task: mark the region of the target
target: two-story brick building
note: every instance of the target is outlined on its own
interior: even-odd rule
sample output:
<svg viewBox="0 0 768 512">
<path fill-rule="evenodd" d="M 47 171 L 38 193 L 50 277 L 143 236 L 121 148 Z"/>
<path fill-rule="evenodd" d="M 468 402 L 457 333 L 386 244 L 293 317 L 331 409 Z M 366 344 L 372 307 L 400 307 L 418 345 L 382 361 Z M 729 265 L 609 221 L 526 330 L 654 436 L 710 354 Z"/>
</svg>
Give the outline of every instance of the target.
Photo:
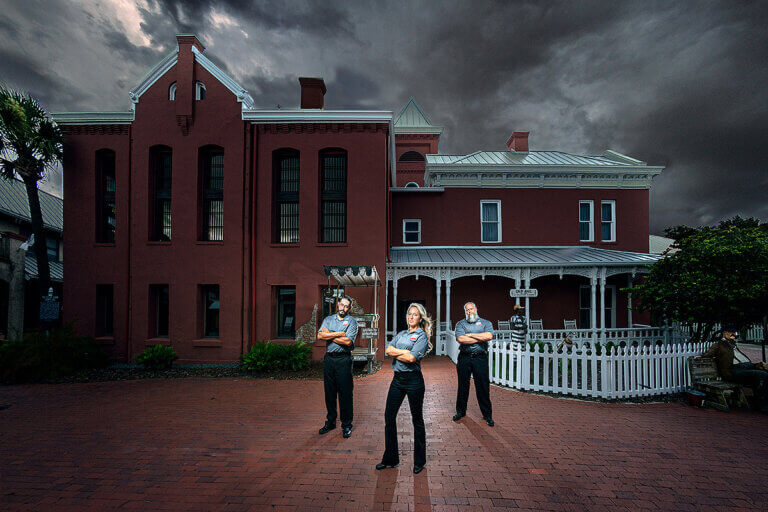
<svg viewBox="0 0 768 512">
<path fill-rule="evenodd" d="M 384 317 L 380 338 L 396 327 L 407 301 L 421 300 L 440 322 L 458 320 L 464 300 L 476 300 L 484 316 L 495 322 L 510 317 L 509 287 L 537 287 L 539 296 L 529 300 L 532 316 L 553 327 L 567 317 L 593 327 L 632 323 L 621 288 L 653 257 L 648 255 L 648 193 L 652 177 L 662 170 L 610 151 L 599 158 L 528 150 L 527 133 L 514 132 L 505 151 L 440 156 L 438 145 L 442 127 L 433 125 L 414 99 L 395 118 L 391 111 L 326 110 L 323 79 L 301 78 L 299 109 L 260 109 L 252 96 L 204 56 L 203 45 L 193 36 L 177 36 L 177 47 L 131 90 L 132 109 L 126 112 L 66 113 L 54 115 L 66 134 L 64 173 L 64 217 L 68 242 L 64 296 L 66 320 L 76 320 L 79 330 L 99 337 L 117 359 L 130 359 L 150 344 L 171 343 L 184 361 L 233 361 L 257 339 L 290 340 L 324 302 L 329 282 L 324 265 L 368 265 L 387 275 L 383 292 L 348 288 L 366 312 L 374 311 L 373 296 Z M 595 295 L 607 297 L 598 313 Z"/>
</svg>

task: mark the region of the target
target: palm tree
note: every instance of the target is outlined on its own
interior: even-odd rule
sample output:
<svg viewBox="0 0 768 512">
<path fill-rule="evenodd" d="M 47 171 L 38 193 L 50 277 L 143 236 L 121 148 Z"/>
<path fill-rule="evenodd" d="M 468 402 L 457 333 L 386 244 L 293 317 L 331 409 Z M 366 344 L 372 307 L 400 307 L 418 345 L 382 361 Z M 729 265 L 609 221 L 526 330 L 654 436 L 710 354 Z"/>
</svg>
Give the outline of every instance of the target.
<svg viewBox="0 0 768 512">
<path fill-rule="evenodd" d="M 50 282 L 50 274 L 37 183 L 56 163 L 61 162 L 63 155 L 63 136 L 60 130 L 36 100 L 27 94 L 16 91 L 0 84 L 0 177 L 13 180 L 17 174 L 24 183 L 26 187 L 35 242 L 33 246 L 37 263 L 40 295 L 46 295 Z"/>
</svg>

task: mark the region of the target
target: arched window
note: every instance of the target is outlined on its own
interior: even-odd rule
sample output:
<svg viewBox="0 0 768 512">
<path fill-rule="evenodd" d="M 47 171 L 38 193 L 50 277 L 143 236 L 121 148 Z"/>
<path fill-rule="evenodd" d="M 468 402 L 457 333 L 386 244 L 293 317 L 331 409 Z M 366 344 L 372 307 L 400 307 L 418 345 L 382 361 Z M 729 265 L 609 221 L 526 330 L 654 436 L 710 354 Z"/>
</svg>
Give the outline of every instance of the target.
<svg viewBox="0 0 768 512">
<path fill-rule="evenodd" d="M 410 181 L 412 182 L 408 182 L 405 186 L 407 188 L 417 188 L 419 187 L 418 183 L 414 182 Z"/>
<path fill-rule="evenodd" d="M 178 83 L 174 82 L 170 85 L 169 90 L 169 100 L 171 101 L 176 101 L 177 84 Z"/>
<path fill-rule="evenodd" d="M 150 218 L 150 241 L 171 241 L 171 202 L 172 168 L 172 151 L 170 147 L 159 145 L 150 148 L 149 153 L 150 159 L 149 163 L 150 177 Z"/>
<path fill-rule="evenodd" d="M 96 195 L 97 199 L 96 232 L 96 241 L 100 243 L 115 243 L 115 237 L 115 152 L 110 149 L 101 149 L 96 152 L 96 183 L 97 191 Z"/>
<path fill-rule="evenodd" d="M 273 181 L 274 185 L 273 202 L 274 207 L 273 238 L 274 243 L 299 243 L 299 200 L 300 178 L 300 155 L 298 150 L 285 148 L 273 151 Z"/>
<path fill-rule="evenodd" d="M 199 240 L 206 241 L 223 241 L 223 202 L 224 168 L 224 149 L 218 146 L 209 145 L 199 149 L 199 205 L 200 219 L 198 223 Z"/>
<path fill-rule="evenodd" d="M 198 81 L 197 81 L 195 85 L 195 99 L 198 100 L 205 100 L 206 96 L 206 90 L 205 86 L 202 82 Z"/>
<path fill-rule="evenodd" d="M 320 243 L 346 243 L 347 197 L 347 152 L 342 149 L 327 149 L 320 152 L 320 176 L 321 180 L 320 187 L 321 194 L 320 223 Z"/>
<path fill-rule="evenodd" d="M 425 156 L 420 153 L 416 151 L 407 151 L 400 156 L 399 159 L 400 162 L 421 162 L 425 161 Z"/>
</svg>

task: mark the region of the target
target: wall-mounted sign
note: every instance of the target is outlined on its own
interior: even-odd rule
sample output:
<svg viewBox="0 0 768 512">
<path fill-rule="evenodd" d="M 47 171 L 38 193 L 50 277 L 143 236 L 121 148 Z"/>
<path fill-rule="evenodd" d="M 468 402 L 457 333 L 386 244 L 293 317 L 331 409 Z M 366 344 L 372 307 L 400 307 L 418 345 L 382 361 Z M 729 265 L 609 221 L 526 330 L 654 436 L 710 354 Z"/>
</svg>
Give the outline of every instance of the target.
<svg viewBox="0 0 768 512">
<path fill-rule="evenodd" d="M 529 298 L 534 297 L 538 297 L 538 289 L 510 289 L 510 297 L 514 298 L 519 297 L 525 297 Z"/>
<path fill-rule="evenodd" d="M 360 331 L 360 339 L 377 339 L 379 336 L 379 328 L 361 328 Z"/>
</svg>

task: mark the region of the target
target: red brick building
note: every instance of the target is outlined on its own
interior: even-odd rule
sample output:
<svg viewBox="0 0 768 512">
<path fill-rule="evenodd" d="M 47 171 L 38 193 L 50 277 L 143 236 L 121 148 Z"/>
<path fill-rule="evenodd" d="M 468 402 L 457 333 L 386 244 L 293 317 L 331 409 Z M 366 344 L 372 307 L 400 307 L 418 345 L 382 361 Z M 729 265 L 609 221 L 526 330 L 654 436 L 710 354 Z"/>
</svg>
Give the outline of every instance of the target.
<svg viewBox="0 0 768 512">
<path fill-rule="evenodd" d="M 254 98 L 208 59 L 195 36 L 177 35 L 178 46 L 131 91 L 132 108 L 129 112 L 63 113 L 54 116 L 66 133 L 64 180 L 67 251 L 64 288 L 65 320 L 74 320 L 81 332 L 99 337 L 116 359 L 129 360 L 150 344 L 172 344 L 183 361 L 235 361 L 256 339 L 292 340 L 317 306 L 321 315 L 329 281 L 324 265 L 375 266 L 385 286 L 374 296 L 371 289 L 347 288 L 366 312 L 381 311 L 380 340 L 408 301 L 421 300 L 440 322 L 458 320 L 464 300 L 476 300 L 483 316 L 495 322 L 510 317 L 509 288 L 538 287 L 540 296 L 530 300 L 531 314 L 553 328 L 565 318 L 577 318 L 592 329 L 632 324 L 625 294 L 619 290 L 654 257 L 648 255 L 648 192 L 652 177 L 662 170 L 610 151 L 599 158 L 528 150 L 528 133 L 514 132 L 505 151 L 440 156 L 437 145 L 443 128 L 435 126 L 412 98 L 401 112 L 325 109 L 323 79 L 300 78 L 300 109 L 257 109 Z M 598 314 L 594 296 L 607 297 Z"/>
</svg>

